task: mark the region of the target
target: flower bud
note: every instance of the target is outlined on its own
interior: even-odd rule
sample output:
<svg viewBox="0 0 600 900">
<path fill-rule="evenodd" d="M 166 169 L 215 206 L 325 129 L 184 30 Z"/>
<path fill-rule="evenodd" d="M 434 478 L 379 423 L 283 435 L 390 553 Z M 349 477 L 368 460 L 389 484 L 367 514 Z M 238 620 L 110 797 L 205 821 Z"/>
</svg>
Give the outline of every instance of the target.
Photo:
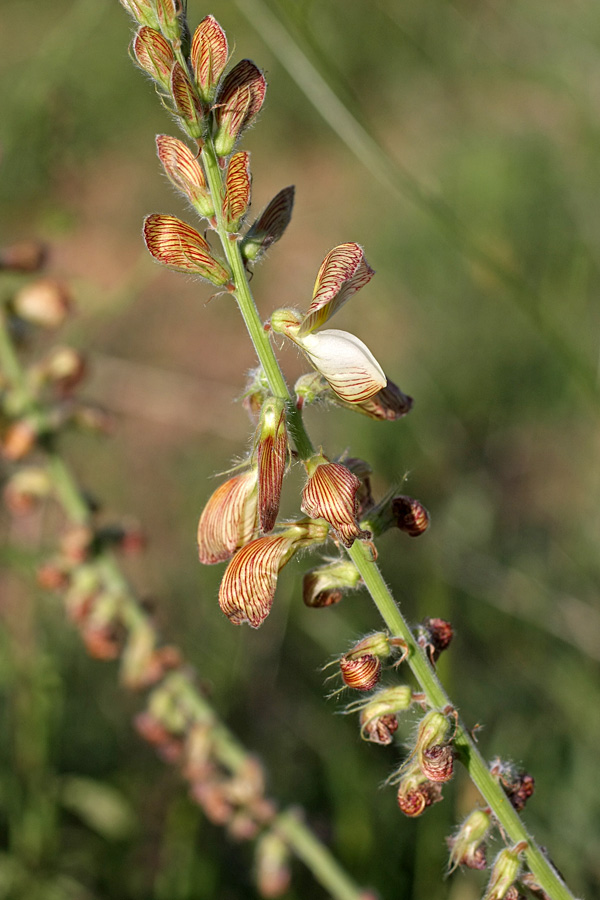
<svg viewBox="0 0 600 900">
<path fill-rule="evenodd" d="M 412 767 L 401 776 L 398 787 L 397 800 L 399 807 L 404 814 L 410 817 L 419 817 L 429 806 L 442 800 L 441 786 L 428 780 L 419 769 Z"/>
<path fill-rule="evenodd" d="M 182 10 L 182 6 L 180 0 L 153 0 L 157 16 L 160 29 L 165 38 L 171 42 L 179 42 L 182 30 L 180 15 Z"/>
<path fill-rule="evenodd" d="M 0 270 L 23 273 L 32 273 L 41 269 L 46 261 L 47 250 L 45 245 L 41 242 L 36 240 L 23 240 L 14 243 L 6 247 L 0 248 Z"/>
<path fill-rule="evenodd" d="M 355 589 L 363 583 L 360 574 L 350 559 L 333 559 L 320 566 L 306 572 L 303 577 L 303 598 L 305 605 L 315 608 L 321 608 L 339 603 L 346 591 Z"/>
<path fill-rule="evenodd" d="M 234 148 L 236 142 L 243 130 L 249 126 L 262 107 L 266 91 L 266 81 L 263 75 L 251 60 L 245 59 L 238 63 L 227 75 L 222 82 L 216 98 L 215 108 L 216 128 L 214 143 L 216 153 L 220 156 L 228 156 Z"/>
<path fill-rule="evenodd" d="M 217 21 L 212 15 L 208 15 L 201 21 L 193 35 L 191 46 L 190 59 L 192 70 L 198 90 L 203 101 L 208 105 L 212 103 L 216 90 L 228 58 L 228 46 L 225 33 Z"/>
<path fill-rule="evenodd" d="M 240 548 L 251 540 L 257 531 L 258 479 L 256 468 L 253 468 L 230 479 L 218 487 L 208 501 L 200 518 L 197 532 L 200 561 L 204 564 L 212 564 L 227 560 Z"/>
<path fill-rule="evenodd" d="M 175 138 L 160 134 L 156 139 L 158 155 L 167 176 L 176 189 L 182 193 L 191 203 L 201 216 L 210 219 L 214 214 L 214 205 L 210 194 L 207 188 L 203 170 L 197 158 L 183 142 Z"/>
<path fill-rule="evenodd" d="M 217 286 L 228 285 L 230 281 L 230 275 L 223 265 L 212 257 L 210 246 L 196 230 L 174 216 L 154 214 L 147 217 L 144 223 L 144 237 L 148 250 L 157 261 L 173 269 L 189 274 L 199 275 Z"/>
<path fill-rule="evenodd" d="M 224 228 L 231 233 L 237 232 L 241 222 L 247 211 L 250 203 L 251 184 L 249 164 L 250 154 L 244 151 L 233 154 L 230 159 L 225 180 L 225 191 L 222 206 L 222 216 Z"/>
<path fill-rule="evenodd" d="M 293 185 L 283 189 L 274 197 L 248 230 L 241 243 L 241 251 L 244 258 L 252 262 L 258 261 L 270 247 L 274 243 L 282 237 L 291 219 L 295 189 Z"/>
<path fill-rule="evenodd" d="M 380 678 L 382 665 L 380 659 L 376 656 L 370 653 L 366 653 L 359 656 L 350 658 L 347 655 L 342 657 L 339 662 L 342 678 L 346 686 L 359 691 L 370 691 L 376 685 Z"/>
<path fill-rule="evenodd" d="M 159 21 L 152 0 L 120 0 L 123 7 L 139 24 L 155 29 L 159 29 Z"/>
<path fill-rule="evenodd" d="M 401 495 L 393 498 L 391 504 L 391 511 L 396 523 L 397 527 L 411 536 L 419 536 L 429 527 L 429 514 L 425 507 L 419 501 L 407 496 Z"/>
<path fill-rule="evenodd" d="M 427 653 L 433 666 L 443 650 L 447 649 L 453 637 L 453 632 L 452 625 L 448 622 L 440 618 L 426 618 L 423 622 L 417 626 L 417 642 Z"/>
<path fill-rule="evenodd" d="M 39 279 L 23 286 L 15 295 L 12 301 L 12 308 L 15 314 L 24 320 L 34 325 L 48 329 L 54 329 L 62 325 L 71 309 L 71 302 L 70 295 L 65 285 L 52 279 Z"/>
<path fill-rule="evenodd" d="M 5 459 L 13 461 L 18 461 L 26 457 L 35 447 L 39 434 L 39 429 L 37 423 L 31 419 L 20 419 L 9 424 L 2 435 L 0 442 L 0 450 Z"/>
<path fill-rule="evenodd" d="M 230 562 L 224 574 L 219 591 L 219 602 L 222 610 L 234 624 L 248 623 L 254 628 L 259 627 L 268 614 L 272 605 L 279 571 L 288 562 L 301 546 L 321 542 L 327 537 L 325 533 L 307 523 L 297 523 L 281 534 L 264 536 L 249 542 L 238 551 Z"/>
<path fill-rule="evenodd" d="M 453 764 L 454 754 L 452 746 L 447 740 L 450 726 L 445 714 L 432 709 L 422 720 L 419 726 L 415 750 L 416 758 L 424 775 L 432 782 L 444 782 L 451 779 L 453 772 Z"/>
<path fill-rule="evenodd" d="M 450 848 L 449 871 L 453 871 L 459 866 L 463 865 L 469 868 L 481 870 L 486 868 L 485 838 L 491 827 L 491 817 L 488 811 L 476 809 L 466 818 L 452 838 L 447 841 Z"/>
<path fill-rule="evenodd" d="M 524 841 L 511 848 L 506 848 L 499 853 L 494 861 L 491 874 L 483 900 L 505 900 L 508 892 L 517 878 L 520 870 L 520 855 L 527 845 Z"/>
<path fill-rule="evenodd" d="M 305 462 L 308 475 L 308 480 L 303 490 L 301 508 L 308 515 L 315 519 L 322 518 L 330 524 L 346 547 L 351 547 L 355 539 L 369 537 L 369 533 L 361 530 L 356 521 L 357 507 L 357 493 L 360 487 L 360 481 L 348 468 L 338 463 L 330 463 L 323 455 L 317 455 Z"/>
<path fill-rule="evenodd" d="M 372 278 L 374 272 L 364 258 L 364 252 L 358 244 L 347 243 L 334 248 L 324 260 L 317 275 L 311 304 L 300 325 L 299 333 L 301 337 L 310 333 L 324 324 L 349 298 Z"/>
<path fill-rule="evenodd" d="M 14 514 L 22 514 L 30 512 L 40 501 L 47 498 L 52 493 L 52 482 L 46 469 L 39 467 L 30 466 L 21 469 L 13 474 L 6 483 L 3 490 L 5 503 L 10 511 Z"/>
<path fill-rule="evenodd" d="M 497 758 L 490 764 L 490 772 L 499 780 L 500 784 L 507 795 L 512 805 L 517 812 L 521 812 L 524 808 L 528 799 L 534 794 L 535 784 L 533 776 L 519 769 L 511 763 L 506 763 Z"/>
<path fill-rule="evenodd" d="M 257 841 L 255 853 L 255 878 L 259 894 L 264 898 L 278 898 L 288 891 L 291 879 L 291 874 L 289 860 L 290 855 L 288 847 L 281 837 L 275 831 L 266 831 Z"/>
<path fill-rule="evenodd" d="M 258 473 L 258 507 L 260 527 L 263 532 L 270 532 L 274 528 L 278 514 L 282 484 L 289 453 L 286 420 L 285 402 L 278 398 L 272 397 L 266 400 L 262 408 L 256 450 Z"/>
<path fill-rule="evenodd" d="M 171 72 L 175 63 L 175 59 L 171 45 L 160 32 L 152 27 L 144 26 L 137 31 L 132 43 L 132 51 L 138 64 L 164 91 L 169 92 L 171 87 Z"/>
<path fill-rule="evenodd" d="M 177 61 L 172 66 L 170 77 L 169 89 L 179 116 L 187 132 L 192 138 L 201 139 L 203 131 L 203 112 L 193 86 L 187 73 Z"/>
</svg>

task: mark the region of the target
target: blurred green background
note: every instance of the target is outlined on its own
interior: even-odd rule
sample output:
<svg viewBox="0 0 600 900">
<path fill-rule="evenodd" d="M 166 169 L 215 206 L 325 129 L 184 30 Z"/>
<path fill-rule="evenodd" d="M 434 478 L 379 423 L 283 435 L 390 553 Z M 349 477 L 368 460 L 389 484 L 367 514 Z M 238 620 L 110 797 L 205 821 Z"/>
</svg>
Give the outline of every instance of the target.
<svg viewBox="0 0 600 900">
<path fill-rule="evenodd" d="M 188 0 L 191 27 L 211 11 L 226 29 L 236 60 L 248 55 L 266 71 L 270 91 L 259 122 L 243 143 L 252 153 L 254 210 L 260 210 L 283 185 L 297 185 L 293 224 L 251 282 L 264 318 L 279 304 L 307 305 L 320 261 L 333 246 L 347 240 L 360 241 L 378 275 L 340 314 L 335 326 L 357 332 L 416 405 L 406 421 L 383 425 L 343 411 L 308 412 L 310 432 L 331 456 L 347 448 L 372 463 L 378 494 L 395 484 L 424 502 L 432 514 L 432 529 L 419 541 L 391 532 L 379 542 L 382 568 L 412 623 L 428 615 L 451 619 L 457 635 L 439 670 L 466 723 L 485 725 L 478 737 L 483 754 L 511 759 L 535 775 L 537 788 L 524 817 L 579 897 L 597 897 L 600 884 L 600 726 L 599 495 L 600 20 L 594 0 L 389 1 L 349 4 L 340 0 L 218 1 L 212 6 Z M 322 665 L 380 621 L 361 593 L 326 611 L 303 608 L 298 589 L 307 558 L 290 564 L 282 575 L 272 614 L 259 632 L 230 626 L 215 600 L 222 567 L 200 568 L 195 551 L 196 520 L 219 472 L 244 451 L 250 429 L 237 398 L 254 357 L 232 303 L 191 280 L 156 268 L 141 246 L 141 217 L 154 211 L 190 216 L 158 170 L 153 135 L 176 132 L 148 82 L 127 59 L 130 24 L 117 0 L 2 0 L 0 7 L 0 240 L 39 235 L 52 245 L 51 271 L 72 283 L 79 313 L 61 337 L 89 353 L 92 375 L 84 393 L 119 413 L 119 430 L 111 439 L 71 438 L 65 447 L 83 483 L 101 498 L 107 515 L 130 514 L 142 520 L 150 541 L 148 553 L 129 568 L 142 594 L 156 598 L 165 632 L 196 663 L 219 711 L 270 771 L 270 790 L 284 803 L 299 803 L 357 881 L 374 886 L 385 900 L 474 900 L 482 894 L 482 876 L 458 873 L 444 881 L 445 838 L 477 799 L 462 774 L 445 791 L 445 800 L 416 822 L 403 819 L 383 781 L 400 760 L 400 750 L 361 743 L 354 718 L 335 715 L 342 703 L 326 699 Z M 5 520 L 1 592 L 0 899 L 206 900 L 253 897 L 249 848 L 230 842 L 188 801 L 184 785 L 136 738 L 130 723 L 139 703 L 119 691 L 112 665 L 88 660 L 59 603 L 36 589 L 31 559 L 53 544 L 48 528 L 17 531 Z M 337 109 L 320 91 L 319 72 L 363 130 L 347 135 Z M 300 73 L 284 69 L 296 59 L 263 13 L 271 9 L 308 64 Z M 298 863 L 290 899 L 325 896 Z M 298 475 L 289 477 L 286 512 L 297 510 Z M 291 378 L 304 366 L 293 352 L 283 356 Z"/>
</svg>

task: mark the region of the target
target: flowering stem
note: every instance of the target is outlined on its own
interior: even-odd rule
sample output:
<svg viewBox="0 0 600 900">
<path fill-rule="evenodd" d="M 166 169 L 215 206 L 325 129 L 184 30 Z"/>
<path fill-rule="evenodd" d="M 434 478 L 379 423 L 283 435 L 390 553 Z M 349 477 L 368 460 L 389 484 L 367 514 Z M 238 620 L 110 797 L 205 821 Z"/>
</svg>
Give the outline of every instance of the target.
<svg viewBox="0 0 600 900">
<path fill-rule="evenodd" d="M 287 402 L 287 423 L 300 458 L 305 459 L 311 456 L 314 452 L 313 446 L 305 429 L 302 417 L 294 402 L 260 318 L 248 281 L 238 241 L 231 239 L 223 224 L 221 213 L 221 202 L 223 194 L 223 178 L 212 143 L 208 140 L 204 146 L 202 155 L 208 184 L 215 204 L 218 234 L 232 272 L 236 299 L 249 334 L 273 395 Z"/>
<path fill-rule="evenodd" d="M 213 148 L 208 143 L 204 145 L 203 154 L 207 179 L 217 211 L 217 230 L 232 271 L 238 305 L 273 394 L 287 401 L 290 412 L 289 424 L 299 457 L 304 460 L 314 453 L 313 446 L 305 430 L 300 411 L 296 409 L 267 335 L 264 330 L 248 282 L 238 242 L 231 239 L 223 226 L 220 214 L 223 180 Z M 536 844 L 529 836 L 519 816 L 513 808 L 505 793 L 492 775 L 465 726 L 457 719 L 454 743 L 458 757 L 467 769 L 471 778 L 492 810 L 509 840 L 515 844 L 524 842 L 528 866 L 542 888 L 552 900 L 573 900 L 573 896 Z M 450 700 L 424 652 L 416 642 L 408 625 L 400 611 L 366 545 L 357 539 L 348 552 L 392 636 L 402 638 L 407 648 L 407 662 L 427 700 L 429 707 L 441 710 L 454 708 Z"/>
<path fill-rule="evenodd" d="M 197 686 L 194 672 L 187 663 L 168 673 L 163 682 L 180 708 L 186 711 L 188 722 L 210 728 L 212 752 L 221 765 L 233 775 L 241 773 L 252 758 L 249 753 L 220 719 Z M 295 855 L 302 860 L 318 882 L 324 886 L 335 900 L 360 900 L 365 894 L 355 885 L 330 852 L 301 820 L 296 812 L 284 811 L 273 818 L 272 825 Z M 95 564 L 102 575 L 104 583 L 119 600 L 119 617 L 127 636 L 139 629 L 156 631 L 151 615 L 140 603 L 112 554 L 105 550 L 95 556 Z M 52 482 L 55 497 L 70 522 L 80 525 L 91 523 L 90 508 L 72 471 L 57 449 L 50 447 L 46 455 L 47 471 Z M 0 368 L 13 390 L 18 391 L 19 409 L 24 414 L 38 410 L 38 402 L 27 381 L 26 375 L 13 345 L 4 312 L 0 308 Z M 156 645 L 161 642 L 156 634 Z"/>
</svg>

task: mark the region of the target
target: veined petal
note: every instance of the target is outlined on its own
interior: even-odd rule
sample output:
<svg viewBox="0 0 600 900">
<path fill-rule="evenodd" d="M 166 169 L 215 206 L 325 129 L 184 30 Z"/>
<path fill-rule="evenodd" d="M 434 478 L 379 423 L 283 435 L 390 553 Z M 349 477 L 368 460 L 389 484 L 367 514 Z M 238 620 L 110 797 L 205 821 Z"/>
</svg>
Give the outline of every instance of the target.
<svg viewBox="0 0 600 900">
<path fill-rule="evenodd" d="M 245 151 L 233 154 L 228 165 L 225 182 L 225 191 L 222 206 L 223 225 L 228 232 L 236 232 L 243 217 L 246 213 L 250 203 L 251 183 L 249 163 L 251 155 Z"/>
<path fill-rule="evenodd" d="M 223 285 L 229 283 L 230 277 L 224 266 L 212 257 L 210 246 L 197 231 L 186 223 L 173 216 L 154 214 L 146 218 L 144 225 L 144 236 L 148 250 L 156 260 L 169 267 L 186 273 L 200 275 L 216 285 Z"/>
<path fill-rule="evenodd" d="M 323 518 L 335 530 L 346 547 L 350 547 L 356 538 L 368 536 L 368 532 L 362 531 L 356 522 L 357 504 L 357 493 L 360 487 L 360 481 L 349 469 L 338 463 L 327 462 L 322 456 L 314 468 L 308 460 L 309 477 L 303 491 L 301 508 L 308 515 L 314 518 Z"/>
<path fill-rule="evenodd" d="M 262 532 L 269 532 L 274 528 L 279 510 L 281 489 L 289 452 L 286 425 L 285 401 L 270 396 L 262 406 L 257 446 L 258 487 L 259 499 L 259 519 Z"/>
<path fill-rule="evenodd" d="M 363 249 L 357 243 L 345 243 L 333 249 L 327 256 L 321 266 L 316 279 L 313 295 L 313 299 L 300 328 L 300 335 L 308 334 L 325 323 L 355 292 L 368 283 L 375 271 L 366 262 Z"/>
<path fill-rule="evenodd" d="M 257 528 L 257 514 L 258 502 L 257 473 L 254 468 L 242 474 L 235 476 L 219 486 L 209 499 L 200 518 L 198 528 L 198 544 L 200 561 L 205 564 L 213 564 L 230 559 L 232 555 L 255 535 Z"/>
<path fill-rule="evenodd" d="M 217 128 L 214 140 L 215 150 L 219 156 L 227 156 L 233 149 L 240 134 L 251 122 L 262 107 L 266 91 L 266 81 L 262 73 L 251 60 L 245 59 L 238 63 L 226 76 L 222 82 L 215 102 L 215 113 Z"/>
<path fill-rule="evenodd" d="M 325 377 L 332 389 L 341 399 L 351 403 L 358 403 L 366 400 L 385 387 L 387 380 L 382 368 L 362 341 L 350 333 L 334 329 L 326 329 L 318 332 L 295 337 L 296 342 L 306 354 L 316 369 Z"/>
<path fill-rule="evenodd" d="M 184 194 L 200 213 L 203 217 L 210 218 L 214 213 L 214 205 L 207 189 L 204 173 L 197 156 L 179 139 L 165 135 L 160 135 L 156 137 L 157 152 L 165 173 L 177 190 Z"/>
<path fill-rule="evenodd" d="M 212 15 L 208 15 L 199 24 L 193 36 L 190 54 L 190 59 L 197 86 L 203 100 L 207 102 L 211 101 L 227 61 L 228 53 L 228 46 L 225 33 L 217 21 Z"/>
<path fill-rule="evenodd" d="M 159 31 L 144 25 L 135 35 L 132 44 L 132 50 L 138 65 L 152 77 L 163 89 L 169 89 L 171 72 L 175 62 L 172 47 Z"/>
<path fill-rule="evenodd" d="M 279 571 L 295 552 L 296 535 L 287 533 L 282 535 L 267 535 L 252 541 L 239 550 L 229 564 L 224 574 L 219 591 L 219 602 L 222 610 L 235 625 L 247 622 L 253 627 L 258 627 L 269 613 L 274 597 Z"/>
<path fill-rule="evenodd" d="M 202 135 L 203 113 L 198 101 L 194 87 L 186 70 L 176 61 L 172 67 L 170 81 L 170 91 L 178 113 L 188 133 L 194 138 L 199 139 Z"/>
<path fill-rule="evenodd" d="M 241 246 L 242 253 L 245 258 L 252 261 L 256 261 L 268 250 L 270 246 L 281 238 L 290 221 L 293 207 L 295 190 L 293 186 L 288 186 L 280 191 L 271 201 L 250 228 L 243 239 Z"/>
</svg>

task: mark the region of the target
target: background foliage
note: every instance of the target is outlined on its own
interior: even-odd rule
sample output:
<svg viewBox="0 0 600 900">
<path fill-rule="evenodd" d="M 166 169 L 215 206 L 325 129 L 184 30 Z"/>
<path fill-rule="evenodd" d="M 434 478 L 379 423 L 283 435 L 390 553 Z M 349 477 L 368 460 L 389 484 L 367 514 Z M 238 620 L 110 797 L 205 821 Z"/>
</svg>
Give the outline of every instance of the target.
<svg viewBox="0 0 600 900">
<path fill-rule="evenodd" d="M 297 184 L 293 225 L 252 280 L 264 318 L 279 304 L 306 304 L 318 266 L 329 248 L 348 239 L 362 243 L 378 276 L 345 311 L 340 327 L 358 330 L 392 378 L 417 399 L 413 413 L 400 424 L 381 425 L 341 411 L 309 413 L 310 432 L 332 455 L 347 447 L 372 463 L 379 492 L 403 482 L 432 512 L 432 529 L 419 542 L 391 533 L 379 543 L 383 570 L 412 620 L 441 615 L 454 622 L 456 640 L 439 670 L 468 724 L 484 723 L 480 747 L 525 765 L 538 785 L 525 817 L 578 894 L 592 896 L 600 884 L 600 802 L 597 789 L 599 625 L 598 382 L 600 202 L 599 20 L 592 0 L 571 2 L 432 0 L 426 4 L 292 0 L 270 4 L 309 58 L 387 153 L 383 185 L 329 126 L 333 110 L 317 112 L 262 38 L 252 3 L 219 0 L 211 7 L 188 0 L 191 25 L 211 11 L 226 29 L 238 59 L 248 55 L 267 71 L 268 104 L 244 145 L 253 152 L 254 208 L 259 211 L 282 185 Z M 145 523 L 151 549 L 130 571 L 143 591 L 156 598 L 168 633 L 199 667 L 218 709 L 269 767 L 272 791 L 286 802 L 298 801 L 355 877 L 393 898 L 478 898 L 482 885 L 474 873 L 442 881 L 446 835 L 474 801 L 468 782 L 456 778 L 444 801 L 416 823 L 400 817 L 391 789 L 379 789 L 399 753 L 360 743 L 355 720 L 332 715 L 340 705 L 324 699 L 322 664 L 379 621 L 362 594 L 330 610 L 306 610 L 299 599 L 299 577 L 308 560 L 290 564 L 282 576 L 273 612 L 259 633 L 230 627 L 215 603 L 221 568 L 200 569 L 195 553 L 195 525 L 211 482 L 246 445 L 248 425 L 236 398 L 253 355 L 231 302 L 180 276 L 159 270 L 142 249 L 141 216 L 156 211 L 188 215 L 159 172 L 152 136 L 173 129 L 149 85 L 126 58 L 129 22 L 116 0 L 3 0 L 0 12 L 1 242 L 37 234 L 53 244 L 52 271 L 72 280 L 80 312 L 64 337 L 90 354 L 92 374 L 86 393 L 121 414 L 118 434 L 104 442 L 79 437 L 65 446 L 83 481 L 101 498 L 108 516 L 129 512 Z M 119 693 L 111 666 L 88 660 L 57 604 L 35 588 L 34 564 L 53 541 L 51 522 L 16 527 L 5 521 L 1 591 L 0 898 L 89 898 L 180 900 L 252 897 L 246 849 L 227 842 L 186 798 L 184 788 L 131 731 L 135 702 Z M 321 896 L 299 867 L 292 897 Z M 292 378 L 303 366 L 292 352 L 285 359 Z M 292 477 L 285 491 L 290 512 L 297 508 Z"/>
</svg>

